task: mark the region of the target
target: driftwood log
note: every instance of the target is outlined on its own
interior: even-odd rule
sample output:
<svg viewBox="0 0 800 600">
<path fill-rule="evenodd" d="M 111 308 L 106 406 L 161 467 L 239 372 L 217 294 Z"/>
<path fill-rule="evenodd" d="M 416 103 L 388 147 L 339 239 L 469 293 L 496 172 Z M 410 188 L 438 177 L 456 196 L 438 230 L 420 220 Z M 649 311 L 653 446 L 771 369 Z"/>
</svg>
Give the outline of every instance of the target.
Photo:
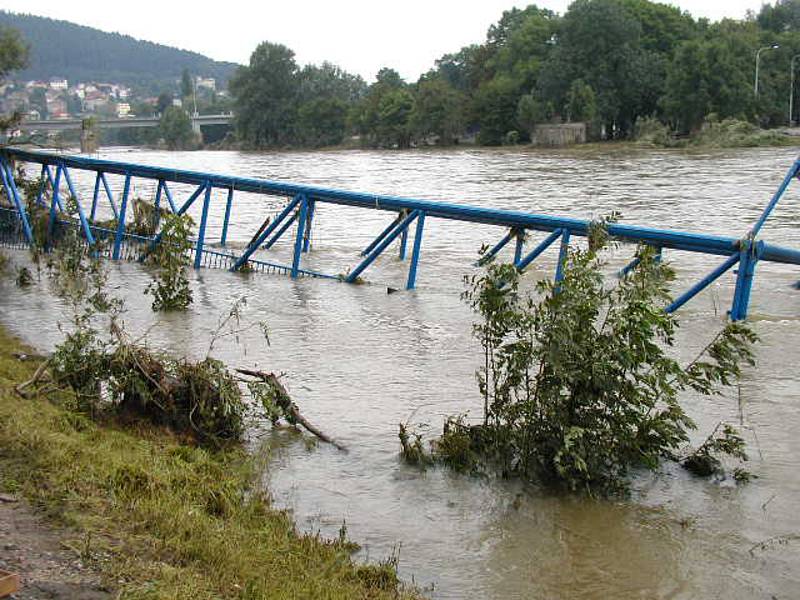
<svg viewBox="0 0 800 600">
<path fill-rule="evenodd" d="M 297 406 L 292 400 L 288 392 L 274 373 L 269 373 L 247 369 L 235 369 L 238 373 L 258 379 L 270 386 L 274 392 L 276 405 L 293 421 L 301 425 L 309 432 L 324 442 L 332 445 L 338 449 L 347 452 L 347 448 L 334 440 L 308 421 L 300 412 Z"/>
</svg>

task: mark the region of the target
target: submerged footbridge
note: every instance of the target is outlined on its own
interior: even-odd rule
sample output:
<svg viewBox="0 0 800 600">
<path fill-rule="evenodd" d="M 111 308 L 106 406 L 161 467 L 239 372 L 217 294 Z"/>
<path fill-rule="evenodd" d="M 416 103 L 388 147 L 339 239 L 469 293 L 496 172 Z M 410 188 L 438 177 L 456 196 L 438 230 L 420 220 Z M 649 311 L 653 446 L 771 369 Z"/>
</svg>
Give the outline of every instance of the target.
<svg viewBox="0 0 800 600">
<path fill-rule="evenodd" d="M 444 219 L 498 226 L 503 230 L 498 241 L 483 258 L 492 258 L 506 246 L 514 242 L 514 263 L 521 273 L 550 247 L 557 244 L 560 253 L 554 278 L 561 279 L 567 250 L 573 237 L 586 237 L 592 224 L 587 220 L 409 198 L 360 193 L 260 179 L 158 167 L 86 157 L 7 148 L 0 150 L 0 174 L 7 205 L 0 208 L 14 225 L 4 239 L 23 244 L 33 244 L 33 233 L 26 205 L 32 201 L 49 210 L 49 232 L 59 223 L 78 226 L 90 247 L 105 239 L 110 243 L 105 251 L 111 259 L 140 258 L 161 239 L 159 233 L 147 237 L 125 230 L 131 219 L 132 180 L 149 180 L 157 185 L 154 200 L 157 215 L 162 207 L 176 214 L 183 214 L 198 201 L 202 206 L 197 236 L 194 242 L 193 258 L 194 268 L 211 267 L 286 273 L 294 278 L 305 276 L 332 278 L 353 284 L 388 247 L 398 240 L 400 257 L 405 260 L 413 229 L 406 289 L 415 289 L 425 227 L 431 219 Z M 794 163 L 753 227 L 741 238 L 719 236 L 621 224 L 608 225 L 609 234 L 620 241 L 653 246 L 657 251 L 676 250 L 720 256 L 723 262 L 675 299 L 666 311 L 675 311 L 734 267 L 736 282 L 730 315 L 733 320 L 746 319 L 757 262 L 764 261 L 800 265 L 800 251 L 767 243 L 759 238 L 760 231 L 793 180 L 800 174 L 800 159 Z M 302 256 L 309 251 L 312 228 L 318 203 L 389 212 L 392 218 L 344 275 L 327 274 L 303 268 Z M 287 204 L 274 219 L 267 219 L 240 254 L 226 248 L 231 215 L 236 209 L 236 191 L 288 198 Z M 40 183 L 36 198 L 24 198 L 16 184 L 14 164 L 18 162 L 40 166 Z M 294 236 L 291 265 L 278 264 L 264 259 L 265 252 L 286 234 Z M 92 197 L 80 198 L 70 173 L 74 171 L 90 172 L 95 179 Z M 223 214 L 220 240 L 209 240 L 206 234 L 212 204 Z M 108 202 L 115 218 L 111 227 L 103 226 L 96 221 L 98 202 Z M 170 184 L 188 184 L 197 187 L 181 202 L 170 191 Z M 123 177 L 122 194 L 115 200 L 108 176 Z M 526 233 L 541 232 L 544 237 L 533 247 L 526 247 Z M 78 220 L 66 215 L 67 198 L 73 199 Z M 214 189 L 224 191 L 225 204 L 211 202 Z M 635 260 L 621 271 L 625 273 L 636 266 Z"/>
</svg>

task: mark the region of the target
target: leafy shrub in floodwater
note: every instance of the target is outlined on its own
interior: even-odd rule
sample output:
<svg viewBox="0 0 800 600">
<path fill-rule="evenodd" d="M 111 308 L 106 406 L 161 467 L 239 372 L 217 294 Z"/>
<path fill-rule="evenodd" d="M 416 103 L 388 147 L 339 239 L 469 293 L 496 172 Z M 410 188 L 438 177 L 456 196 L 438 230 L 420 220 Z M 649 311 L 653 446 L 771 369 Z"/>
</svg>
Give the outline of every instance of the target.
<svg viewBox="0 0 800 600">
<path fill-rule="evenodd" d="M 192 247 L 190 238 L 193 221 L 188 215 L 176 215 L 171 213 L 164 215 L 160 241 L 148 256 L 147 262 L 156 267 L 156 275 L 145 291 L 153 297 L 152 309 L 158 311 L 185 310 L 193 300 L 187 274 L 189 253 Z"/>
<path fill-rule="evenodd" d="M 513 265 L 490 263 L 484 272 L 471 278 L 465 298 L 481 318 L 473 330 L 483 349 L 483 365 L 477 372 L 479 390 L 484 399 L 483 423 L 469 425 L 462 419 L 448 419 L 444 436 L 432 444 L 434 458 L 463 468 L 475 455 L 504 474 L 534 479 L 573 490 L 607 493 L 623 490 L 631 467 L 656 468 L 664 457 L 674 458 L 695 425 L 678 402 L 679 395 L 686 390 L 709 396 L 739 376 L 741 362 L 753 363 L 751 345 L 757 338 L 744 323 L 729 323 L 695 361 L 684 367 L 666 353 L 675 340 L 676 319 L 662 309 L 669 300 L 668 286 L 675 274 L 649 247 L 638 250 L 640 264 L 615 286 L 605 285 L 600 252 L 608 243 L 602 228 L 594 232 L 588 250 L 569 249 L 562 282 L 543 281 L 537 284 L 539 300 L 519 290 L 519 274 Z"/>
</svg>

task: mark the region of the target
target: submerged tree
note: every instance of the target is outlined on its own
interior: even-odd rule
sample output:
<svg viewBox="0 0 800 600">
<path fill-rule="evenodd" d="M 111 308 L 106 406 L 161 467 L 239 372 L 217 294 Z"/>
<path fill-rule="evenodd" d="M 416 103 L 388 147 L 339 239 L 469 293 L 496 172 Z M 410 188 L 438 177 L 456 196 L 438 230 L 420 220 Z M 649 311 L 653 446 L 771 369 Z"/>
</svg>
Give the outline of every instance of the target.
<svg viewBox="0 0 800 600">
<path fill-rule="evenodd" d="M 624 489 L 627 475 L 633 467 L 656 468 L 663 457 L 675 458 L 695 426 L 678 401 L 684 391 L 710 396 L 739 377 L 741 363 L 753 363 L 751 345 L 757 338 L 744 323 L 729 323 L 694 362 L 683 367 L 667 351 L 675 342 L 676 318 L 663 310 L 674 272 L 647 247 L 639 249 L 639 265 L 615 286 L 605 285 L 599 251 L 605 244 L 603 231 L 596 231 L 588 250 L 571 249 L 564 265 L 564 277 L 560 282 L 544 281 L 538 284 L 539 298 L 521 292 L 516 266 L 490 263 L 484 273 L 473 278 L 465 297 L 481 318 L 473 329 L 484 350 L 484 363 L 477 374 L 484 405 L 483 423 L 471 426 L 462 419 L 448 419 L 444 437 L 436 442 L 437 456 L 453 462 L 450 451 L 457 450 L 459 465 L 471 457 L 497 465 L 501 472 L 591 492 L 609 493 Z"/>
<path fill-rule="evenodd" d="M 156 273 L 153 280 L 145 292 L 153 296 L 152 309 L 158 311 L 185 310 L 193 300 L 187 274 L 188 266 L 188 254 L 192 247 L 190 239 L 192 224 L 191 216 L 185 215 L 166 214 L 163 219 L 160 241 L 148 256 L 148 262 L 156 267 Z"/>
</svg>

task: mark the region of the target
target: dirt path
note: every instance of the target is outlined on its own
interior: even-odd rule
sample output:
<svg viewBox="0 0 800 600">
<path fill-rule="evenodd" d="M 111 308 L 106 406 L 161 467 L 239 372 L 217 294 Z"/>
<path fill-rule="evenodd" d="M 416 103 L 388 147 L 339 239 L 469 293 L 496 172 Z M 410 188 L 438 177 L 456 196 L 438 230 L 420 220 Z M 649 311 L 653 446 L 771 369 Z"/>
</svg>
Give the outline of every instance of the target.
<svg viewBox="0 0 800 600">
<path fill-rule="evenodd" d="M 66 533 L 53 528 L 42 521 L 25 502 L 6 494 L 0 494 L 0 568 L 18 573 L 21 579 L 21 588 L 18 593 L 10 596 L 8 600 L 107 600 L 113 596 L 101 586 L 99 576 L 83 563 L 74 551 L 64 546 L 68 538 Z"/>
</svg>

